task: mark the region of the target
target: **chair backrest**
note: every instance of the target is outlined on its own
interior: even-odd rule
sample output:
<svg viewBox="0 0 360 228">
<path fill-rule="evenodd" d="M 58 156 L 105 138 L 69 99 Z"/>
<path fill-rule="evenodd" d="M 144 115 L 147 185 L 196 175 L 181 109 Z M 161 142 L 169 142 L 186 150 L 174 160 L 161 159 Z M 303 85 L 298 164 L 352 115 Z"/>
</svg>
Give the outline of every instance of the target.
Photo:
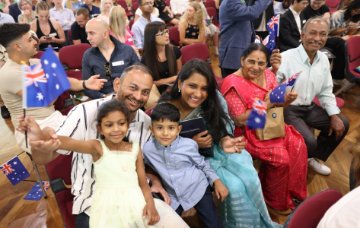
<svg viewBox="0 0 360 228">
<path fill-rule="evenodd" d="M 330 13 L 332 13 L 336 11 L 338 9 L 341 2 L 341 0 L 326 0 L 325 3 L 328 7 L 330 11 Z"/>
<path fill-rule="evenodd" d="M 211 7 L 216 8 L 216 5 L 214 0 L 206 0 L 204 3 L 205 7 Z"/>
<path fill-rule="evenodd" d="M 355 69 L 356 67 L 360 66 L 360 36 L 352 36 L 354 37 L 350 37 L 347 41 L 347 60 L 348 68 L 347 70 L 355 77 L 360 77 L 360 73 L 356 72 Z"/>
<path fill-rule="evenodd" d="M 69 155 L 58 155 L 58 157 L 46 165 L 45 167 L 50 180 L 50 181 L 55 179 L 60 178 L 68 185 L 71 185 L 71 171 L 72 153 Z M 72 215 L 73 196 L 71 193 L 70 189 L 65 189 L 65 190 L 55 193 L 55 197 L 57 201 L 66 228 L 75 228 L 75 218 L 73 214 Z"/>
<path fill-rule="evenodd" d="M 284 228 L 316 228 L 321 219 L 327 210 L 342 197 L 342 194 L 335 190 L 329 189 L 318 193 L 308 198 L 298 206 L 292 214 L 288 218 L 288 219 L 284 225 Z"/>
<path fill-rule="evenodd" d="M 209 61 L 210 56 L 209 53 L 208 47 L 203 43 L 199 43 L 195 44 L 187 45 L 181 48 L 181 52 L 182 56 L 181 55 L 182 64 L 184 64 L 188 62 L 190 60 L 196 58 L 206 61 Z"/>
<path fill-rule="evenodd" d="M 215 7 L 206 7 L 206 10 L 210 18 L 212 18 L 212 23 L 216 25 L 220 24 L 218 22 L 218 17 L 217 12 Z"/>
<path fill-rule="evenodd" d="M 117 3 L 123 8 L 124 8 L 125 11 L 128 11 L 127 2 L 124 0 L 118 0 Z"/>
<path fill-rule="evenodd" d="M 169 28 L 169 38 L 171 43 L 176 46 L 179 46 L 180 42 L 180 36 L 179 31 L 177 26 L 174 26 Z"/>
<path fill-rule="evenodd" d="M 82 44 L 74 45 L 70 45 L 62 47 L 59 51 L 59 58 L 62 64 L 66 65 L 68 69 L 81 69 L 82 67 L 82 61 L 83 55 L 86 50 L 91 47 L 90 44 L 84 43 L 80 43 Z"/>
</svg>

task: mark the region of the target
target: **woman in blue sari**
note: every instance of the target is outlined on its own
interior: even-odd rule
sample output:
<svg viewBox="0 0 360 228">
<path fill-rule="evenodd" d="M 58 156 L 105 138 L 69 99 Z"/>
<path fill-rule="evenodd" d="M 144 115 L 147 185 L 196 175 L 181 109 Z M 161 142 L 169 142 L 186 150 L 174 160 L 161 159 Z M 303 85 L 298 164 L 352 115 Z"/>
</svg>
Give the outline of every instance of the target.
<svg viewBox="0 0 360 228">
<path fill-rule="evenodd" d="M 198 143 L 199 148 L 212 148 L 213 156 L 207 158 L 221 180 L 225 184 L 229 191 L 229 195 L 225 201 L 221 204 L 221 213 L 224 227 L 228 228 L 249 227 L 281 227 L 272 221 L 268 213 L 264 200 L 258 175 L 253 165 L 252 159 L 249 153 L 243 149 L 245 145 L 241 137 L 233 138 L 233 134 L 234 126 L 227 112 L 227 106 L 224 99 L 217 89 L 216 80 L 208 63 L 200 60 L 192 60 L 183 66 L 182 70 L 179 72 L 178 77 L 170 91 L 164 94 L 161 100 L 172 103 L 179 109 L 181 116 L 181 120 L 188 120 L 200 117 L 204 118 L 208 131 L 200 132 L 192 138 Z"/>
</svg>

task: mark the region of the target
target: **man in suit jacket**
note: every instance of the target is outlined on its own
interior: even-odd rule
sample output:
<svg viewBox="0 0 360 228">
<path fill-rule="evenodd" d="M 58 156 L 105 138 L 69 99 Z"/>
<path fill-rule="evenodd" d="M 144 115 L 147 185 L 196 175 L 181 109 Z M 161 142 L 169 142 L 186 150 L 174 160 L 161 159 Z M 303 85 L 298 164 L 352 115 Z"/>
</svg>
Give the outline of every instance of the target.
<svg viewBox="0 0 360 228">
<path fill-rule="evenodd" d="M 301 30 L 305 22 L 306 22 L 301 13 L 302 10 L 307 6 L 308 2 L 307 0 L 292 0 L 291 6 L 289 8 L 280 18 L 279 44 L 280 52 L 285 51 L 289 49 L 298 47 L 300 44 L 300 38 Z"/>
<path fill-rule="evenodd" d="M 222 0 L 220 7 L 220 25 L 221 29 L 220 34 L 219 57 L 220 61 L 220 65 L 222 72 L 222 76 L 225 77 L 240 68 L 240 58 L 243 52 L 253 40 L 254 34 L 254 30 L 251 21 L 257 19 L 260 15 L 268 6 L 273 0 L 256 0 L 253 5 L 247 5 L 244 0 Z"/>
</svg>

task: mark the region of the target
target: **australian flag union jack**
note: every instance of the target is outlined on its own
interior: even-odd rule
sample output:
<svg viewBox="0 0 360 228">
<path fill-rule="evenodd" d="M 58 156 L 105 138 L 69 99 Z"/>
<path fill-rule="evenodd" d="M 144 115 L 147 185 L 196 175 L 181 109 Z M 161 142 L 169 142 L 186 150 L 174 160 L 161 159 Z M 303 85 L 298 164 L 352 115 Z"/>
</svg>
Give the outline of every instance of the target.
<svg viewBox="0 0 360 228">
<path fill-rule="evenodd" d="M 5 175 L 13 185 L 15 185 L 21 181 L 29 177 L 30 175 L 29 173 L 18 157 L 17 156 L 5 163 L 1 166 L 1 169 Z"/>
<path fill-rule="evenodd" d="M 267 22 L 266 27 L 269 33 L 269 35 L 268 37 L 264 39 L 263 43 L 270 51 L 271 53 L 276 47 L 276 37 L 278 36 L 278 32 L 279 26 L 280 15 L 275 15 L 277 16 L 274 16 Z"/>
<path fill-rule="evenodd" d="M 266 119 L 266 114 L 267 106 L 265 102 L 260 100 L 261 99 L 255 99 L 254 103 L 253 104 L 252 110 L 247 120 L 246 124 L 248 128 L 253 129 L 262 129 L 265 127 Z"/>
<path fill-rule="evenodd" d="M 270 102 L 273 103 L 284 103 L 285 101 L 286 89 L 289 85 L 289 87 L 293 87 L 298 77 L 301 73 L 301 71 L 293 75 L 285 82 L 274 88 L 270 94 Z"/>
<path fill-rule="evenodd" d="M 41 58 L 41 63 L 35 65 L 29 66 L 24 67 L 24 75 L 23 104 L 24 108 L 43 107 L 50 105 L 53 101 L 65 91 L 70 88 L 70 84 L 67 78 L 67 76 L 59 60 L 51 48 L 47 48 Z"/>
</svg>

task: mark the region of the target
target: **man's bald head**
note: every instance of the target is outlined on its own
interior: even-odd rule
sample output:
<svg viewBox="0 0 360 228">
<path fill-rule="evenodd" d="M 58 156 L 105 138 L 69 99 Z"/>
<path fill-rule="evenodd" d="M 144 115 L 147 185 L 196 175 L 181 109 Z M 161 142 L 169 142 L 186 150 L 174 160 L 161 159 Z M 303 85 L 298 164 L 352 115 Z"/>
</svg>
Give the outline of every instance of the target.
<svg viewBox="0 0 360 228">
<path fill-rule="evenodd" d="M 102 46 L 102 44 L 110 39 L 109 30 L 110 32 L 109 26 L 104 20 L 96 18 L 95 18 L 88 21 L 85 28 L 87 34 L 87 38 L 92 47 L 97 47 Z"/>
<path fill-rule="evenodd" d="M 93 26 L 102 31 L 108 31 L 110 29 L 108 23 L 107 23 L 102 19 L 98 18 L 95 18 L 91 19 L 87 22 L 86 27 L 91 26 L 91 27 Z"/>
</svg>

